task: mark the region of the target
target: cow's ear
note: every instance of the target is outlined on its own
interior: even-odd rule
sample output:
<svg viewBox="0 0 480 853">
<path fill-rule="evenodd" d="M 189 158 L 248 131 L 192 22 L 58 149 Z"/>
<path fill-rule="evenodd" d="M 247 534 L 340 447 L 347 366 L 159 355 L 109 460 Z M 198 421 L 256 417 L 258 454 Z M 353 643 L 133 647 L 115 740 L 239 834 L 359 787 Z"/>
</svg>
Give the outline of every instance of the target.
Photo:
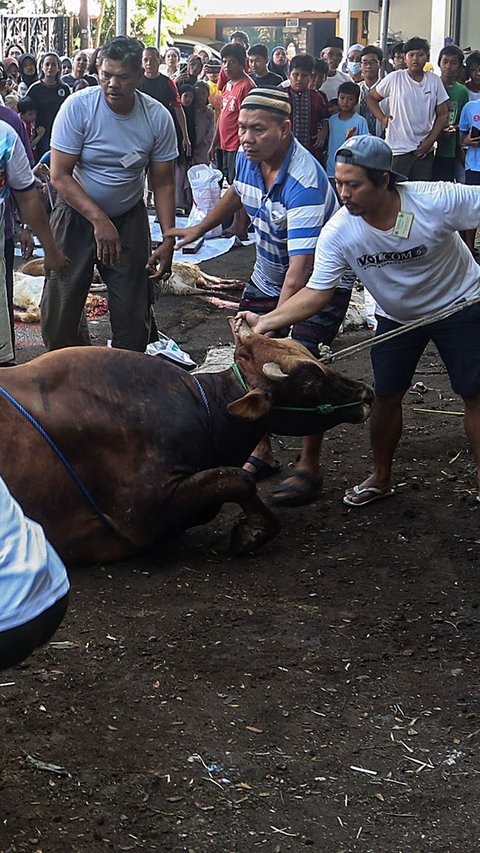
<svg viewBox="0 0 480 853">
<path fill-rule="evenodd" d="M 241 418 L 249 420 L 256 420 L 267 415 L 270 411 L 271 405 L 269 397 L 259 389 L 253 389 L 238 400 L 231 403 L 227 406 L 229 413 Z"/>
</svg>

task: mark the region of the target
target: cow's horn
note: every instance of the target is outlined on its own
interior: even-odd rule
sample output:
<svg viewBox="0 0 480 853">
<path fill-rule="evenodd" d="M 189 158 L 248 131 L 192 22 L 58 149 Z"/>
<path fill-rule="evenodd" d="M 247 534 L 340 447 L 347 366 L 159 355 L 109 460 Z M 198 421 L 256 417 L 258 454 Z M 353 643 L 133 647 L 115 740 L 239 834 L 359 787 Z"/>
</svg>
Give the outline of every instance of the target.
<svg viewBox="0 0 480 853">
<path fill-rule="evenodd" d="M 253 331 L 246 321 L 244 319 L 236 320 L 236 331 L 239 337 L 242 341 L 249 335 L 253 334 Z"/>
<path fill-rule="evenodd" d="M 288 374 L 284 373 L 281 368 L 279 364 L 275 362 L 268 362 L 263 365 L 262 371 L 267 378 L 273 381 L 277 381 L 278 382 L 283 381 L 289 378 Z"/>
</svg>

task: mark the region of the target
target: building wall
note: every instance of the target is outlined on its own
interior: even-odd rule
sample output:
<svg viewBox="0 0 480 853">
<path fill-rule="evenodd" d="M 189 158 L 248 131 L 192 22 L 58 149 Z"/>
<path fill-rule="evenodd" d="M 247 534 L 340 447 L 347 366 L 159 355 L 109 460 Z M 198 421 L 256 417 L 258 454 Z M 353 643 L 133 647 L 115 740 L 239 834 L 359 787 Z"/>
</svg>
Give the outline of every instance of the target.
<svg viewBox="0 0 480 853">
<path fill-rule="evenodd" d="M 473 49 L 480 49 L 480 18 L 478 0 L 468 0 L 462 4 L 462 10 L 460 30 L 460 46 L 463 48 L 470 47 Z"/>
<path fill-rule="evenodd" d="M 285 15 L 274 14 L 266 16 L 260 13 L 260 17 L 248 15 L 202 16 L 198 17 L 192 25 L 186 28 L 182 35 L 193 38 L 198 37 L 209 39 L 213 41 L 222 39 L 220 32 L 222 23 L 241 30 L 248 28 L 250 22 L 252 26 L 260 25 L 263 19 L 267 23 L 277 18 L 279 26 L 283 26 L 285 19 Z M 291 17 L 299 17 L 300 25 L 317 29 L 322 20 L 332 22 L 334 32 L 339 36 L 339 16 L 333 13 L 311 12 L 306 12 Z M 363 16 L 361 11 L 353 11 L 350 16 L 351 22 L 349 38 L 345 39 L 345 50 L 351 42 L 369 43 L 363 28 Z M 308 43 L 323 45 L 326 39 L 316 37 L 312 39 L 307 39 Z M 286 33 L 284 41 L 288 43 L 288 37 Z M 330 32 L 326 35 L 330 37 Z"/>
<path fill-rule="evenodd" d="M 403 41 L 414 36 L 419 36 L 430 39 L 432 18 L 431 11 L 431 4 L 430 0 L 391 0 L 389 22 L 389 31 L 393 33 L 401 32 Z"/>
</svg>

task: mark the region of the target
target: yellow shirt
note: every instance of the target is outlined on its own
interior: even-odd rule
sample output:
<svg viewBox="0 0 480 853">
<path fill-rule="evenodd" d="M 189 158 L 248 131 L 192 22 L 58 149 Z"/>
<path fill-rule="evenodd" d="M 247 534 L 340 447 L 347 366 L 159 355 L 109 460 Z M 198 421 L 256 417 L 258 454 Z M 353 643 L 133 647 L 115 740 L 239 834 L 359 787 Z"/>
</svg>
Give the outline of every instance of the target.
<svg viewBox="0 0 480 853">
<path fill-rule="evenodd" d="M 221 111 L 222 101 L 222 95 L 217 83 L 211 81 L 207 81 L 210 90 L 210 94 L 209 101 L 214 110 L 216 120 L 217 122 Z"/>
</svg>

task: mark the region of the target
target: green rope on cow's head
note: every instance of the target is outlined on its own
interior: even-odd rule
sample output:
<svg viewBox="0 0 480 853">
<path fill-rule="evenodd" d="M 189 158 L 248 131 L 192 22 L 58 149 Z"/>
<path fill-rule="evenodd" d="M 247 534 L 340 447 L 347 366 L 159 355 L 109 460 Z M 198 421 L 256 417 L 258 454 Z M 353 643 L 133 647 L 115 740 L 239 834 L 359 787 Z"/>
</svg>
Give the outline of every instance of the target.
<svg viewBox="0 0 480 853">
<path fill-rule="evenodd" d="M 241 372 L 235 362 L 230 366 L 233 372 L 240 384 L 245 393 L 248 393 L 250 389 L 243 378 Z"/>
<path fill-rule="evenodd" d="M 291 412 L 298 412 L 311 413 L 325 415 L 332 414 L 337 410 L 357 405 L 363 405 L 364 400 L 356 400 L 347 403 L 334 405 L 329 403 L 319 404 L 317 406 L 307 407 L 281 406 L 273 406 L 272 409 L 277 410 Z M 243 378 L 238 366 L 235 363 L 230 366 L 245 393 L 248 393 L 250 389 Z"/>
</svg>

